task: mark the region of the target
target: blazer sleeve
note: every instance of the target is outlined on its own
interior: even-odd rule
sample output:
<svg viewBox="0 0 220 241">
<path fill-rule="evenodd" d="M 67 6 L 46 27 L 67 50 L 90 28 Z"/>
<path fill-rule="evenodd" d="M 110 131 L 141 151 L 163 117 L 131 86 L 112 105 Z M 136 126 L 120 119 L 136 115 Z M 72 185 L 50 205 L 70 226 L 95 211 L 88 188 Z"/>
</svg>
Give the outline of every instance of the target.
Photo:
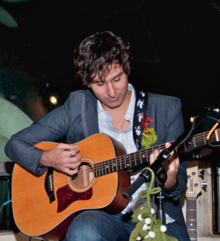
<svg viewBox="0 0 220 241">
<path fill-rule="evenodd" d="M 167 135 L 166 142 L 174 141 L 175 140 L 183 133 L 184 129 L 184 125 L 182 113 L 181 109 L 182 105 L 180 99 L 176 98 L 175 98 L 173 102 L 168 106 L 165 120 L 165 124 L 167 129 Z M 173 200 L 177 200 L 182 193 L 186 190 L 187 178 L 186 168 L 187 162 L 185 161 L 181 161 L 179 167 L 177 178 L 178 183 L 178 187 L 173 191 L 166 190 L 166 196 L 175 199 Z"/>
<path fill-rule="evenodd" d="M 43 150 L 39 149 L 34 146 L 37 143 L 46 141 L 52 142 L 66 135 L 67 131 L 69 127 L 69 121 L 68 110 L 69 103 L 68 99 L 64 106 L 61 106 L 52 111 L 42 118 L 41 120 L 22 130 L 17 133 L 10 138 L 5 147 L 5 152 L 8 157 L 13 161 L 24 167 L 24 168 L 37 175 L 40 175 L 48 168 L 44 167 L 39 167 L 40 160 Z"/>
</svg>

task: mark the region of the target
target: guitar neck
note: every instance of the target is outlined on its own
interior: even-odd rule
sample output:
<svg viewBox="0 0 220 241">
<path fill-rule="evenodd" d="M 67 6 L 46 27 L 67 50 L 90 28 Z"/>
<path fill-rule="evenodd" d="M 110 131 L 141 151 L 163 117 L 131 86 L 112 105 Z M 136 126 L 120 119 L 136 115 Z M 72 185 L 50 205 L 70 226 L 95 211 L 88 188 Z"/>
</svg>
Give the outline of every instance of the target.
<svg viewBox="0 0 220 241">
<path fill-rule="evenodd" d="M 207 145 L 207 136 L 209 135 L 209 131 L 205 131 L 207 132 L 200 133 L 189 137 L 181 146 L 184 150 L 184 151 L 188 152 L 196 148 L 202 147 L 206 145 Z M 216 129 L 211 135 L 209 139 L 210 142 L 212 143 L 216 142 L 220 140 L 220 128 L 218 129 Z"/>
<path fill-rule="evenodd" d="M 191 241 L 197 241 L 197 222 L 196 205 L 196 199 L 194 198 L 192 199 L 187 199 L 186 202 L 186 224 L 189 236 Z"/>
<path fill-rule="evenodd" d="M 98 163 L 96 163 L 94 168 L 95 176 L 98 177 L 129 168 L 137 167 L 138 166 L 145 163 L 148 163 L 150 154 L 156 149 L 159 149 L 159 151 L 165 149 L 165 144 L 162 144 L 157 146 L 151 147 L 147 149 L 140 150 L 136 152 L 129 154 L 124 155 L 108 160 Z M 206 139 L 209 132 L 205 132 L 203 133 L 197 134 L 188 138 L 184 143 L 180 145 L 177 149 L 178 152 L 189 152 L 194 149 L 200 147 L 207 145 L 207 143 Z M 220 135 L 220 129 L 215 129 L 217 130 L 211 134 L 209 141 L 212 143 L 219 141 Z"/>
</svg>

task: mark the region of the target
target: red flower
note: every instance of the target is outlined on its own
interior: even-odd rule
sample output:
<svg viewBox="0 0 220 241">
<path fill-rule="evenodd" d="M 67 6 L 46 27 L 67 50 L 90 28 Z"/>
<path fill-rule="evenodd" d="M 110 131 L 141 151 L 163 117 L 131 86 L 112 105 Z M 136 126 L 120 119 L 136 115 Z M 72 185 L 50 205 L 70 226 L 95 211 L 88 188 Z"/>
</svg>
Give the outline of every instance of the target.
<svg viewBox="0 0 220 241">
<path fill-rule="evenodd" d="M 149 121 L 153 121 L 153 118 L 152 120 L 149 116 L 148 118 L 144 113 L 141 117 L 141 121 L 140 128 L 144 128 L 145 129 L 145 133 L 148 133 L 147 127 L 151 124 L 150 123 Z"/>
</svg>

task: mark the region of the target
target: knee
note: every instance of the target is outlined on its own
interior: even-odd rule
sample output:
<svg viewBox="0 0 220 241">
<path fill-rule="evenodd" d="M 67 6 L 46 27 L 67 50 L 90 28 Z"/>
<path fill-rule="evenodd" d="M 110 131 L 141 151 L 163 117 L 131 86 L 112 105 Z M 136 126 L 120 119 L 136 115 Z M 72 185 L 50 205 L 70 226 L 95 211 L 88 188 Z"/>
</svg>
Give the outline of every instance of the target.
<svg viewBox="0 0 220 241">
<path fill-rule="evenodd" d="M 106 215 L 100 211 L 92 210 L 90 211 L 85 211 L 76 216 L 72 222 L 69 228 L 66 236 L 66 240 L 69 241 L 94 240 L 98 240 L 97 237 L 99 237 L 100 227 L 102 226 L 103 222 L 103 215 Z"/>
</svg>

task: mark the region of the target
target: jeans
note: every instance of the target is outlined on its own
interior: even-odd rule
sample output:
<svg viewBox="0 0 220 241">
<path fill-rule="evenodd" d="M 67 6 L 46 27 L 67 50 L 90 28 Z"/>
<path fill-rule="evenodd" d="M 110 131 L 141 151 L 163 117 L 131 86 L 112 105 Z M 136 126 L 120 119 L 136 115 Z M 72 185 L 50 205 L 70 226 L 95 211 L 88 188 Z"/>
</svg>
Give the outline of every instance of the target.
<svg viewBox="0 0 220 241">
<path fill-rule="evenodd" d="M 115 215 L 110 215 L 104 212 L 96 210 L 92 210 L 90 211 L 85 211 L 76 216 L 72 222 L 69 228 L 66 236 L 64 241 L 120 241 L 129 241 L 130 234 L 135 227 L 136 223 L 132 223 L 132 217 L 126 220 L 126 216 L 120 213 Z M 178 241 L 190 241 L 188 234 L 186 229 L 183 228 L 176 222 L 167 225 L 167 234 L 178 239 Z"/>
</svg>

